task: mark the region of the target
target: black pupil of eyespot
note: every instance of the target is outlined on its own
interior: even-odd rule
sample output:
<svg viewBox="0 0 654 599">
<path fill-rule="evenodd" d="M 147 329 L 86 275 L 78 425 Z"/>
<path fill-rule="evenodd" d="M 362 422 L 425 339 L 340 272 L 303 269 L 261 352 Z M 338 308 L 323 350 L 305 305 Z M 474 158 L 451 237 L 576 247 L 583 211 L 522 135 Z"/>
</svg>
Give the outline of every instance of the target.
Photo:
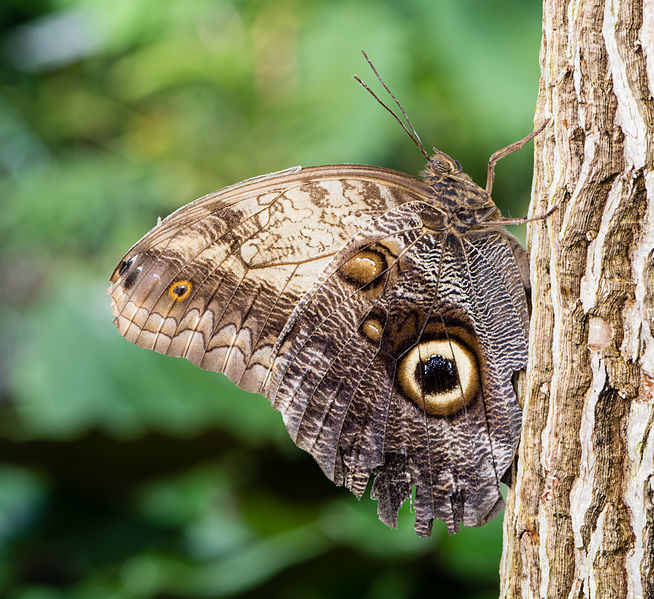
<svg viewBox="0 0 654 599">
<path fill-rule="evenodd" d="M 174 287 L 173 291 L 176 295 L 181 297 L 182 296 L 186 293 L 187 289 L 188 288 L 184 285 L 178 285 Z"/>
<path fill-rule="evenodd" d="M 131 260 L 127 261 L 123 261 L 119 269 L 119 274 L 121 275 L 129 268 L 131 264 Z"/>
<path fill-rule="evenodd" d="M 422 375 L 420 380 L 422 381 L 422 387 L 425 393 L 441 393 L 449 391 L 457 387 L 458 383 L 458 373 L 455 362 L 446 358 L 441 355 L 432 355 L 422 362 Z"/>
</svg>

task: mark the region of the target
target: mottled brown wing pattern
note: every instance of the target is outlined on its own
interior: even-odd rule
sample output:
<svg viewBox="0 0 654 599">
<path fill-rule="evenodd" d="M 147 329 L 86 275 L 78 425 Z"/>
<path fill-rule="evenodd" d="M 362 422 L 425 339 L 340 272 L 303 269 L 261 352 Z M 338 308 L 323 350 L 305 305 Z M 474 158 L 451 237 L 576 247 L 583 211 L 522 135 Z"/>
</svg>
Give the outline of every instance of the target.
<svg viewBox="0 0 654 599">
<path fill-rule="evenodd" d="M 379 499 L 379 518 L 394 527 L 398 508 L 416 484 L 416 531 L 423 536 L 430 533 L 433 518 L 442 519 L 453 533 L 461 522 L 477 526 L 496 514 L 502 505 L 498 481 L 511 463 L 519 437 L 521 413 L 510 381 L 514 371 L 525 367 L 527 351 L 526 330 L 528 320 L 520 274 L 508 239 L 502 231 L 488 229 L 463 240 L 422 226 L 426 205 L 412 201 L 377 218 L 367 229 L 348 242 L 328 267 L 329 275 L 310 291 L 289 321 L 282 346 L 286 364 L 278 370 L 269 393 L 274 405 L 282 411 L 289 433 L 298 446 L 311 452 L 329 478 L 348 487 L 360 498 L 372 473 L 376 474 L 373 495 Z M 396 375 L 406 369 L 410 354 L 443 336 L 444 331 L 470 345 L 475 353 L 483 385 L 463 409 L 440 416 L 429 415 L 406 394 Z M 378 252 L 381 264 L 373 276 L 353 280 L 342 268 L 363 252 Z M 492 265 L 485 255 L 492 245 Z"/>
<path fill-rule="evenodd" d="M 394 527 L 399 507 L 416 485 L 416 532 L 429 535 L 434 517 L 446 522 L 451 533 L 461 524 L 478 525 L 493 517 L 503 505 L 498 482 L 513 460 L 520 428 L 520 411 L 511 382 L 513 373 L 526 365 L 528 316 L 524 288 L 527 272 L 522 249 L 512 236 L 497 228 L 479 227 L 452 235 L 435 187 L 404 174 L 374 167 L 338 165 L 288 171 L 247 181 L 197 200 L 166 218 L 131 249 L 112 274 L 110 291 L 119 330 L 130 341 L 165 354 L 184 357 L 204 368 L 224 373 L 246 390 L 264 393 L 281 412 L 293 441 L 312 454 L 328 477 L 361 497 L 372 474 L 380 519 Z M 443 199 L 462 192 L 457 184 L 443 189 Z M 487 210 L 486 198 L 478 203 Z"/>
</svg>

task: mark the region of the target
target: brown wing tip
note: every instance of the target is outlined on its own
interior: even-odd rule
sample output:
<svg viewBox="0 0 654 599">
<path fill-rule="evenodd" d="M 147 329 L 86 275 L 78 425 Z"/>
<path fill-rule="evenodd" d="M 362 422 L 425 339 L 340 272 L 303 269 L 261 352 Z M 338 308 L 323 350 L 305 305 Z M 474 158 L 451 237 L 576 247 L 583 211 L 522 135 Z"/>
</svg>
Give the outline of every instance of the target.
<svg viewBox="0 0 654 599">
<path fill-rule="evenodd" d="M 131 260 L 126 261 L 124 258 L 118 264 L 113 271 L 109 280 L 113 284 L 117 282 L 120 277 L 129 267 Z"/>
</svg>

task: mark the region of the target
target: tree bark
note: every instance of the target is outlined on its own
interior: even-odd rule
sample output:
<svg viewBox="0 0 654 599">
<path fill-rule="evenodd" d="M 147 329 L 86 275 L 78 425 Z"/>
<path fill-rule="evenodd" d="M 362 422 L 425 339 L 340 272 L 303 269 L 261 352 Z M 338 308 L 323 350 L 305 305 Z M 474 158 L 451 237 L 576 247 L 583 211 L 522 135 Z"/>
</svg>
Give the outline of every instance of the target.
<svg viewBox="0 0 654 599">
<path fill-rule="evenodd" d="M 533 217 L 560 203 L 551 217 L 531 224 L 528 236 L 531 256 L 532 308 L 530 363 L 526 376 L 523 432 L 513 486 L 509 492 L 504 527 L 501 597 L 595 598 L 654 598 L 654 100 L 654 0 L 544 0 L 540 87 L 535 124 L 552 119 L 537 141 L 531 211 Z"/>
</svg>

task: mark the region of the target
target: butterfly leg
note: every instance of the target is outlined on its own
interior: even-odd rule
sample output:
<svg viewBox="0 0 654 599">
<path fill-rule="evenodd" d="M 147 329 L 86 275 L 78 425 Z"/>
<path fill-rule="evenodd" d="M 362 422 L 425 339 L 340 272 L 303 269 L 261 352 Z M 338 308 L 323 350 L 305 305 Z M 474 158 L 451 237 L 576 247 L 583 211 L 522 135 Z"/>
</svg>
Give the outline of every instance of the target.
<svg viewBox="0 0 654 599">
<path fill-rule="evenodd" d="M 508 155 L 520 149 L 528 142 L 540 133 L 548 123 L 550 119 L 548 119 L 543 123 L 534 131 L 522 139 L 511 144 L 493 153 L 489 160 L 487 174 L 486 193 L 486 197 L 490 197 L 494 181 L 494 170 L 497 162 Z"/>
<path fill-rule="evenodd" d="M 544 213 L 530 218 L 526 217 L 514 218 L 503 218 L 499 221 L 488 221 L 483 224 L 488 225 L 493 225 L 498 224 L 503 226 L 510 225 L 519 225 L 537 221 L 542 220 L 546 218 L 552 214 L 559 206 L 562 198 L 561 198 L 549 209 Z"/>
</svg>

